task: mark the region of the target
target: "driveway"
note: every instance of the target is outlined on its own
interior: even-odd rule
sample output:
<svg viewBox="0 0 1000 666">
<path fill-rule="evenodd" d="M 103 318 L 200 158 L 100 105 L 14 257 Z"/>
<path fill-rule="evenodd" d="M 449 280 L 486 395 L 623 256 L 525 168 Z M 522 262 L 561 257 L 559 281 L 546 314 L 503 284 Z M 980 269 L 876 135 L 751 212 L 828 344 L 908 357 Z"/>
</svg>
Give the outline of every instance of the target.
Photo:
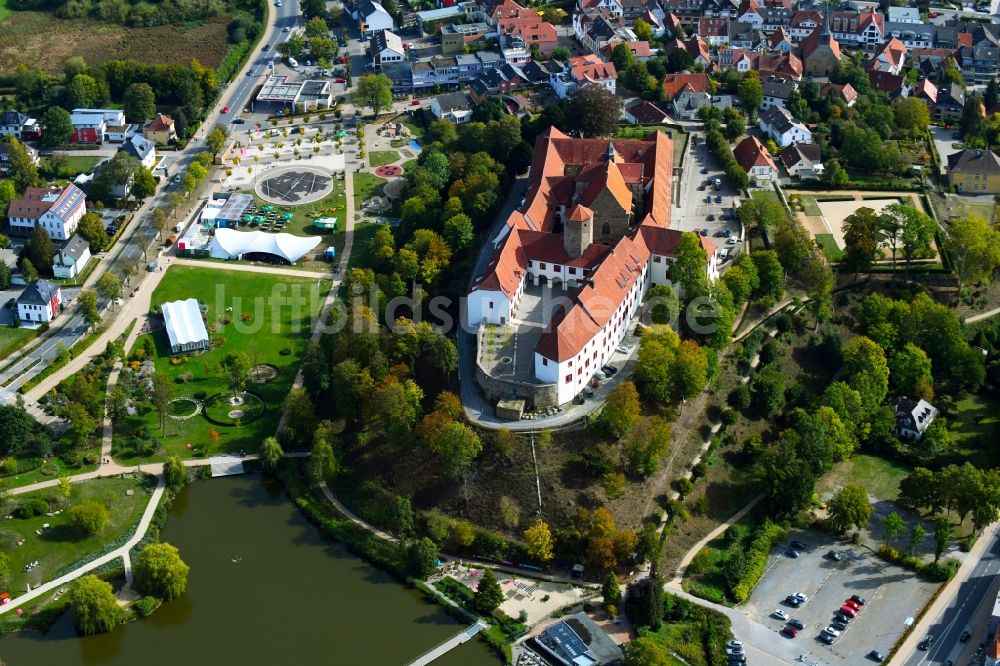
<svg viewBox="0 0 1000 666">
<path fill-rule="evenodd" d="M 749 617 L 778 633 L 785 623 L 771 615 L 778 608 L 806 625 L 797 638 L 789 639 L 776 632 L 774 640 L 795 642 L 814 659 L 825 664 L 865 664 L 865 655 L 875 649 L 886 655 L 911 621 L 930 600 L 938 585 L 918 579 L 913 573 L 882 561 L 864 547 L 842 544 L 826 533 L 815 531 L 791 531 L 789 540 L 799 540 L 809 546 L 794 559 L 785 555 L 788 541 L 771 556 L 766 572 L 743 607 Z M 829 647 L 818 640 L 819 633 L 831 623 L 834 614 L 846 600 L 856 593 L 868 601 L 857 617 Z M 795 591 L 806 595 L 809 599 L 797 609 L 787 605 L 783 600 Z M 841 553 L 843 558 L 839 563 L 825 556 L 831 549 Z"/>
<path fill-rule="evenodd" d="M 936 126 L 931 126 L 931 132 L 935 146 L 941 161 L 941 173 L 945 173 L 948 162 L 948 156 L 961 151 L 952 146 L 961 139 L 954 138 L 955 129 Z"/>
</svg>

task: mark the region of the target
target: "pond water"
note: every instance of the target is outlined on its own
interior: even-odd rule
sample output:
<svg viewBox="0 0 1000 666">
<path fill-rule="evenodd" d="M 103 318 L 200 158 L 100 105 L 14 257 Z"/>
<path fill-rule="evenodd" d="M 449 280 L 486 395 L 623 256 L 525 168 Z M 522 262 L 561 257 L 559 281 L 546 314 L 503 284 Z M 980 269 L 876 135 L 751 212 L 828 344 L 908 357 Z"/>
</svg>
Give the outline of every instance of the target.
<svg viewBox="0 0 1000 666">
<path fill-rule="evenodd" d="M 45 635 L 25 631 L 0 640 L 0 656 L 8 666 L 127 664 L 149 666 L 209 666 L 324 663 L 337 664 L 404 665 L 463 628 L 439 608 L 341 547 L 322 538 L 286 497 L 279 485 L 253 477 L 230 477 L 195 482 L 176 497 L 162 539 L 178 547 L 191 568 L 186 595 L 163 606 L 150 617 L 117 628 L 110 634 L 81 638 L 75 634 L 69 612 Z M 479 639 L 465 643 L 433 663 L 437 666 L 496 666 L 501 662 L 492 650 Z"/>
</svg>

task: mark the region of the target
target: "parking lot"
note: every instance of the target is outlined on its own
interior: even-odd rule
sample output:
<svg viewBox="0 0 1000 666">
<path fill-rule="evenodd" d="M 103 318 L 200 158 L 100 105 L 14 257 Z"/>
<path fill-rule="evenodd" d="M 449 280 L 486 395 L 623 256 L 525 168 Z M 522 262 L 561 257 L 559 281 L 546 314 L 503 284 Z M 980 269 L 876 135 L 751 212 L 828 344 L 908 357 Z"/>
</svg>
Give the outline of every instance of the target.
<svg viewBox="0 0 1000 666">
<path fill-rule="evenodd" d="M 865 663 L 867 654 L 874 649 L 887 655 L 906 627 L 907 620 L 917 616 L 921 608 L 928 603 L 937 585 L 920 580 L 910 572 L 882 561 L 862 547 L 838 542 L 828 534 L 812 531 L 793 531 L 784 547 L 771 557 L 765 574 L 743 607 L 749 618 L 775 631 L 775 641 L 794 641 L 814 659 L 826 664 Z M 856 617 L 830 646 L 818 640 L 820 633 L 832 623 L 834 614 L 854 594 L 867 600 Z M 805 625 L 794 639 L 779 633 L 786 623 L 772 615 L 778 608 Z M 790 540 L 802 541 L 807 547 L 795 559 L 786 554 Z M 785 601 L 786 597 L 797 592 L 805 595 L 808 600 L 796 609 Z M 839 563 L 826 556 L 832 550 L 844 555 Z"/>
<path fill-rule="evenodd" d="M 739 194 L 730 184 L 704 142 L 704 135 L 695 132 L 690 138 L 680 189 L 679 208 L 675 209 L 671 227 L 684 231 L 707 230 L 707 236 L 721 247 L 735 247 L 736 241 L 727 244 L 724 234 L 728 232 L 734 240 L 739 234 L 739 224 L 733 209 L 734 198 Z M 714 186 L 715 178 L 720 180 L 720 189 L 716 190 Z"/>
</svg>

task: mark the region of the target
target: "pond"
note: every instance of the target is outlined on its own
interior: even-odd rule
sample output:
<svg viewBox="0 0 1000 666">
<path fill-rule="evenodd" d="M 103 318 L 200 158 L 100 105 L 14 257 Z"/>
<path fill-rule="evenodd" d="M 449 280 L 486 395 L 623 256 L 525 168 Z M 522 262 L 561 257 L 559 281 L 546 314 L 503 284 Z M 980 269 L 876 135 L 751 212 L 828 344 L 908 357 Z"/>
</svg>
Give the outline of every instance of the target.
<svg viewBox="0 0 1000 666">
<path fill-rule="evenodd" d="M 280 485 L 251 476 L 203 480 L 190 485 L 175 500 L 162 539 L 177 546 L 191 568 L 186 595 L 163 606 L 150 617 L 117 628 L 110 634 L 81 638 L 75 634 L 69 612 L 45 635 L 23 631 L 0 640 L 0 656 L 8 666 L 135 664 L 146 666 L 225 666 L 231 664 L 357 663 L 404 665 L 463 628 L 451 617 L 378 569 L 357 558 L 340 545 L 326 541 L 285 496 Z M 460 646 L 435 662 L 435 666 L 497 666 L 501 660 L 479 639 Z"/>
</svg>

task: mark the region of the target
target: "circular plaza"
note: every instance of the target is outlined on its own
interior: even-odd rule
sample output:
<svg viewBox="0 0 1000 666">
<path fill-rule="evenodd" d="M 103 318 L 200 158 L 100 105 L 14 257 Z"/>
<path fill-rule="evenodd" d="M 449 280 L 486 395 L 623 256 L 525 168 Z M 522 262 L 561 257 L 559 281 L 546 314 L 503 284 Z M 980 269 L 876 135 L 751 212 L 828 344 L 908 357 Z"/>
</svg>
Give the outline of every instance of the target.
<svg viewBox="0 0 1000 666">
<path fill-rule="evenodd" d="M 308 204 L 323 199 L 333 190 L 333 177 L 329 171 L 314 166 L 289 166 L 266 171 L 255 183 L 255 193 L 261 199 L 273 204 L 283 206 Z"/>
</svg>

